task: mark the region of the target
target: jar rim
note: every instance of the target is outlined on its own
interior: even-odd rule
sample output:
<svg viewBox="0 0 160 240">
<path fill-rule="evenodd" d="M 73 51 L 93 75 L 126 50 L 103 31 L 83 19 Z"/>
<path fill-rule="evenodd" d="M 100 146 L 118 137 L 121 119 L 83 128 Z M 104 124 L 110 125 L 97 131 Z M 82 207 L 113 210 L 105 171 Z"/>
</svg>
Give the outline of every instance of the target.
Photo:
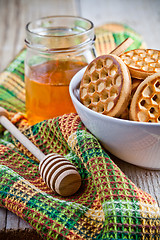
<svg viewBox="0 0 160 240">
<path fill-rule="evenodd" d="M 38 33 L 35 32 L 30 30 L 29 27 L 30 25 L 42 20 L 53 19 L 53 18 L 56 19 L 69 18 L 67 19 L 71 18 L 70 19 L 72 18 L 75 19 L 79 20 L 77 19 L 83 20 L 90 24 L 90 27 L 89 28 L 84 31 L 86 32 L 75 33 L 77 34 L 70 34 L 66 36 L 69 36 L 80 35 L 85 33 L 93 29 L 94 27 L 94 25 L 92 21 L 86 18 L 80 17 L 81 16 L 65 15 L 52 15 L 54 16 L 50 16 L 44 17 L 31 21 L 26 24 L 26 31 L 30 32 L 29 33 L 44 37 L 65 37 L 61 35 L 45 35 Z"/>
<path fill-rule="evenodd" d="M 65 49 L 74 48 L 88 42 L 93 42 L 95 38 L 94 31 L 94 24 L 89 20 L 85 18 L 77 16 L 67 15 L 57 15 L 53 16 L 43 17 L 33 21 L 28 22 L 26 26 L 26 37 L 25 42 L 27 46 L 36 49 L 40 49 L 43 51 L 47 49 L 61 49 L 61 48 Z"/>
</svg>

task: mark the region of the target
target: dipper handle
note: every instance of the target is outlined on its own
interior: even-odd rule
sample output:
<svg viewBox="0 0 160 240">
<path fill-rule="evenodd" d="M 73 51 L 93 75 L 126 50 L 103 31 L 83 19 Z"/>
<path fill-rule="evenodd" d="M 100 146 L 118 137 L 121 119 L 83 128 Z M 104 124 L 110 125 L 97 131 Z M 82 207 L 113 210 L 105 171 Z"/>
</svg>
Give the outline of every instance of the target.
<svg viewBox="0 0 160 240">
<path fill-rule="evenodd" d="M 134 42 L 132 38 L 128 38 L 126 39 L 113 50 L 109 53 L 112 54 L 113 54 L 118 56 L 125 52 L 128 47 Z"/>
<path fill-rule="evenodd" d="M 59 194 L 59 195 L 64 196 L 68 196 L 72 195 L 80 188 L 81 184 L 81 177 L 74 165 L 69 162 L 66 158 L 58 154 L 53 153 L 51 154 L 45 155 L 24 135 L 8 120 L 8 113 L 4 108 L 0 107 L 0 123 L 17 139 L 40 161 L 39 168 L 41 177 L 51 189 Z"/>
<path fill-rule="evenodd" d="M 4 108 L 0 107 L 0 122 L 14 137 L 30 151 L 40 162 L 45 158 L 45 156 L 30 140 L 15 127 L 8 119 L 9 116 L 7 111 Z"/>
</svg>

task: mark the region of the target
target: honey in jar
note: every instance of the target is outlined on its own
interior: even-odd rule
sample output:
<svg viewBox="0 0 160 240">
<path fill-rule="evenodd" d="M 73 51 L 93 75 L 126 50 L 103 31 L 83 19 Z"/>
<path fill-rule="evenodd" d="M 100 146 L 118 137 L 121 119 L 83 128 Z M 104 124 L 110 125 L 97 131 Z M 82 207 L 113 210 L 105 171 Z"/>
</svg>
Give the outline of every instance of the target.
<svg viewBox="0 0 160 240">
<path fill-rule="evenodd" d="M 47 17 L 36 20 L 27 24 L 26 29 L 26 37 L 25 41 L 27 48 L 27 52 L 25 62 L 25 77 L 26 99 L 26 111 L 29 124 L 32 125 L 41 121 L 62 115 L 68 113 L 75 112 L 69 93 L 69 84 L 73 76 L 96 57 L 94 45 L 94 38 L 95 40 L 93 23 L 87 19 L 71 16 L 53 16 L 51 17 Z"/>
<path fill-rule="evenodd" d="M 29 76 L 25 76 L 26 92 L 26 111 L 28 119 L 30 124 L 33 124 L 41 121 L 47 119 L 68 113 L 75 112 L 75 110 L 70 97 L 69 92 L 69 85 L 70 81 L 75 74 L 77 72 L 87 64 L 81 61 L 65 60 L 53 60 L 48 62 L 44 63 L 31 67 Z"/>
</svg>

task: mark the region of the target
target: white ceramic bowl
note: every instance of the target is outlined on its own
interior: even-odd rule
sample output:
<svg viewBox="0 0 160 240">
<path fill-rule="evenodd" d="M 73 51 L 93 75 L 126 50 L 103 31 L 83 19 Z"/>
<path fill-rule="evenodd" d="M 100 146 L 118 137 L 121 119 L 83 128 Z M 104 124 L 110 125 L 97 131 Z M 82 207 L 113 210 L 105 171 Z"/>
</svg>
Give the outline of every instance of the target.
<svg viewBox="0 0 160 240">
<path fill-rule="evenodd" d="M 160 123 L 145 123 L 127 120 L 120 119 L 103 115 L 94 111 L 89 109 L 82 104 L 79 99 L 79 86 L 85 70 L 83 67 L 73 78 L 70 83 L 69 89 L 71 98 L 76 109 L 76 110 L 85 126 L 89 129 L 92 134 L 96 136 L 104 147 L 106 149 L 111 153 L 121 159 L 127 162 L 143 167 L 153 169 L 160 169 Z"/>
</svg>

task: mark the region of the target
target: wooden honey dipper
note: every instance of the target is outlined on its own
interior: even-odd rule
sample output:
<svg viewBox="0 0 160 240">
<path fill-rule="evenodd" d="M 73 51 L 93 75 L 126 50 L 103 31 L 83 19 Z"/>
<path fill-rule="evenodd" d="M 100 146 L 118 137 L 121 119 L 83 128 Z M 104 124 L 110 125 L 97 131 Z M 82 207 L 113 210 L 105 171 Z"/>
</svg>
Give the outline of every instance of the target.
<svg viewBox="0 0 160 240">
<path fill-rule="evenodd" d="M 58 193 L 59 195 L 64 196 L 69 196 L 74 194 L 80 188 L 81 184 L 81 177 L 77 170 L 75 166 L 71 163 L 64 157 L 58 154 L 54 153 L 49 154 L 45 155 L 24 135 L 8 120 L 8 113 L 4 108 L 0 107 L 0 122 L 15 138 L 33 154 L 40 162 L 39 166 L 40 174 L 42 178 L 52 190 Z"/>
<path fill-rule="evenodd" d="M 59 195 L 64 196 L 69 196 L 73 194 L 80 188 L 81 184 L 81 178 L 79 174 L 74 165 L 70 163 L 67 159 L 60 155 L 55 153 L 50 153 L 52 154 L 45 155 L 26 137 L 8 120 L 8 113 L 4 108 L 0 107 L 0 123 L 23 145 L 40 161 L 39 168 L 41 177 L 53 191 L 57 192 Z M 128 38 L 125 40 L 112 51 L 111 54 L 114 54 L 118 56 L 124 52 L 133 42 L 132 38 Z"/>
</svg>

